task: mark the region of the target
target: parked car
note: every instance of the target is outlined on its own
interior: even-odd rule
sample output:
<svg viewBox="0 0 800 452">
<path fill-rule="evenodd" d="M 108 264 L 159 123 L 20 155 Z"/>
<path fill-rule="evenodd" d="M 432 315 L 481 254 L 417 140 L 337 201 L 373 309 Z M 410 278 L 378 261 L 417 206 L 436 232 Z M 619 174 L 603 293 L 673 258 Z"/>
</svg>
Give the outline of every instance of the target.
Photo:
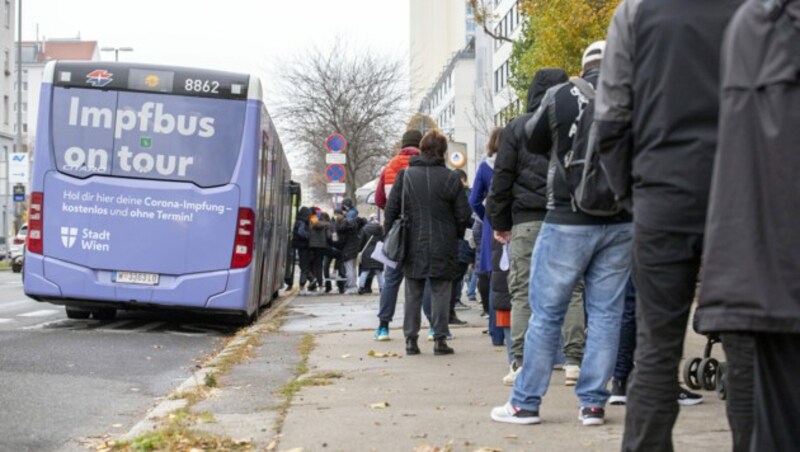
<svg viewBox="0 0 800 452">
<path fill-rule="evenodd" d="M 28 229 L 27 222 L 21 226 L 9 247 L 9 256 L 12 261 L 17 257 L 21 256 L 24 252 L 24 245 L 26 240 Z"/>
<path fill-rule="evenodd" d="M 22 253 L 16 256 L 11 259 L 11 268 L 14 273 L 19 273 L 23 270 L 24 264 L 25 246 L 23 243 Z"/>
</svg>

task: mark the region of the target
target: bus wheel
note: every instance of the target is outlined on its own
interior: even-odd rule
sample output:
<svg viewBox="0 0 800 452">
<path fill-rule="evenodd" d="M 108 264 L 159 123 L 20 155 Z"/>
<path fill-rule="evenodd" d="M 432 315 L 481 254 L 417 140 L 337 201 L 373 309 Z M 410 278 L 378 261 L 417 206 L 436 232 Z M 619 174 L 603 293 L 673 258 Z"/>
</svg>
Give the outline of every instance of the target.
<svg viewBox="0 0 800 452">
<path fill-rule="evenodd" d="M 65 307 L 66 314 L 69 319 L 88 319 L 92 313 L 89 311 L 80 310 L 68 307 Z"/>
<path fill-rule="evenodd" d="M 112 308 L 102 308 L 104 309 L 92 310 L 92 314 L 95 320 L 113 320 L 116 315 L 116 309 Z"/>
</svg>

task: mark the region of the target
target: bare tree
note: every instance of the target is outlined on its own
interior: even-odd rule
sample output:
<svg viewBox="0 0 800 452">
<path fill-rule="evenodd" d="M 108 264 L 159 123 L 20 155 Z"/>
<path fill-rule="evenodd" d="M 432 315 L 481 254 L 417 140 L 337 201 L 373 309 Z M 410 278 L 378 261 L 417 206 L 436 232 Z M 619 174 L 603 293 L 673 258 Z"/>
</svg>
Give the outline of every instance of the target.
<svg viewBox="0 0 800 452">
<path fill-rule="evenodd" d="M 384 164 L 391 153 L 392 145 L 403 129 L 407 106 L 407 92 L 405 86 L 404 61 L 367 50 L 354 51 L 337 38 L 330 49 L 313 48 L 283 64 L 283 73 L 280 80 L 283 96 L 276 114 L 283 126 L 281 131 L 292 145 L 299 146 L 305 169 L 313 175 L 323 175 L 325 167 L 325 138 L 332 133 L 339 133 L 347 139 L 346 196 L 354 199 L 356 189 L 376 176 L 377 170 Z M 317 199 L 325 199 L 324 178 L 309 177 L 306 189 Z"/>
<path fill-rule="evenodd" d="M 488 6 L 485 1 L 485 0 L 467 0 L 473 11 L 473 18 L 475 22 L 481 26 L 486 34 L 496 40 L 512 43 L 515 42 L 509 38 L 490 29 L 490 23 L 497 19 L 493 12 L 494 2 L 489 2 Z"/>
</svg>

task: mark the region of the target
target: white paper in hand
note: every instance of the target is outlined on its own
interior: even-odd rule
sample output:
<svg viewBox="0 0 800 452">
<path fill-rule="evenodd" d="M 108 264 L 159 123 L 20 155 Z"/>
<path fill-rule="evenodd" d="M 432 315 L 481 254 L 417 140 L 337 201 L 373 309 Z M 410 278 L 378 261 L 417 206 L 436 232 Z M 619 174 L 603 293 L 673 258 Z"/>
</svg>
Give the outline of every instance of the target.
<svg viewBox="0 0 800 452">
<path fill-rule="evenodd" d="M 383 241 L 379 241 L 375 243 L 375 248 L 373 252 L 370 257 L 375 260 L 382 263 L 387 266 L 391 267 L 393 269 L 397 267 L 397 263 L 389 259 L 383 252 Z"/>
<path fill-rule="evenodd" d="M 510 267 L 509 258 L 509 246 L 510 245 L 507 244 L 503 245 L 503 251 L 500 262 L 499 261 L 499 266 L 502 271 L 508 271 Z"/>
</svg>

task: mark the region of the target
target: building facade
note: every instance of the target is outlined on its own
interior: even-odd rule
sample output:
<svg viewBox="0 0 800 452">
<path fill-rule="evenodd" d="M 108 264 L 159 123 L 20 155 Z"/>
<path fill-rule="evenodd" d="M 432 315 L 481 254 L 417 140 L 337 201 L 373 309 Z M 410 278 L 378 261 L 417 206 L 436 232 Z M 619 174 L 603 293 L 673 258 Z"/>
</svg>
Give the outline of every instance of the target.
<svg viewBox="0 0 800 452">
<path fill-rule="evenodd" d="M 0 73 L 0 130 L 0 208 L 2 212 L 2 233 L 6 240 L 15 232 L 8 226 L 13 215 L 8 208 L 9 199 L 7 172 L 7 159 L 14 150 L 15 138 L 14 126 L 16 121 L 15 113 L 13 106 L 17 96 L 14 88 L 16 60 L 15 35 L 16 31 L 15 10 L 15 2 L 11 0 L 3 0 L 2 11 L 2 17 L 0 21 L 0 56 L 2 56 L 2 73 Z M 0 246 L 0 250 L 5 254 L 6 246 Z"/>
<path fill-rule="evenodd" d="M 410 41 L 409 68 L 411 99 L 411 105 L 417 107 L 435 84 L 442 72 L 442 68 L 446 66 L 454 54 L 464 48 L 471 40 L 474 35 L 475 27 L 471 8 L 466 0 L 410 0 Z"/>
<path fill-rule="evenodd" d="M 439 128 L 451 141 L 450 147 L 462 149 L 465 153 L 466 163 L 463 168 L 469 176 L 474 175 L 476 166 L 475 145 L 475 127 L 474 123 L 475 111 L 474 97 L 475 89 L 475 47 L 473 39 L 466 47 L 452 55 L 450 59 L 431 88 L 422 99 L 419 105 L 419 112 L 430 116 L 437 124 Z"/>
<path fill-rule="evenodd" d="M 513 45 L 505 40 L 493 39 L 492 76 L 493 108 L 494 125 L 503 127 L 515 113 L 521 111 L 523 106 L 516 93 L 509 83 L 511 74 L 510 61 Z M 518 6 L 519 0 L 495 0 L 494 19 L 491 25 L 493 33 L 497 36 L 503 36 L 515 41 L 521 36 L 522 17 Z"/>
</svg>

